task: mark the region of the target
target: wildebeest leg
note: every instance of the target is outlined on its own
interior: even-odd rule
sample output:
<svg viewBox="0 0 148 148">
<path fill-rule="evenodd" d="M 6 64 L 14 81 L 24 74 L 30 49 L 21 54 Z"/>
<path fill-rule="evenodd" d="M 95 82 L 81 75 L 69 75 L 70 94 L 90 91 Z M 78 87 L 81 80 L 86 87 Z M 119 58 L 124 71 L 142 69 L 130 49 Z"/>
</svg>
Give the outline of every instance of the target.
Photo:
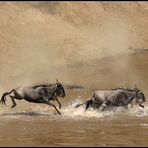
<svg viewBox="0 0 148 148">
<path fill-rule="evenodd" d="M 142 105 L 142 100 L 137 100 L 137 104 L 138 103 L 140 107 L 144 108 L 144 105 Z"/>
<path fill-rule="evenodd" d="M 15 97 L 14 96 L 10 96 L 13 104 L 12 104 L 11 108 L 13 108 L 17 105 L 15 101 L 14 100 Z"/>
<path fill-rule="evenodd" d="M 144 108 L 144 105 L 143 105 L 139 103 L 139 106 L 143 108 Z"/>
<path fill-rule="evenodd" d="M 93 100 L 91 99 L 92 100 L 88 100 L 86 103 L 86 107 L 85 111 L 89 109 L 88 108 L 92 107 Z"/>
<path fill-rule="evenodd" d="M 100 105 L 99 110 L 100 111 L 105 111 L 109 110 L 110 106 L 107 105 L 107 101 L 106 101 Z"/>
<path fill-rule="evenodd" d="M 128 104 L 127 106 L 122 106 L 126 109 L 128 109 Z"/>
<path fill-rule="evenodd" d="M 61 104 L 57 98 L 56 101 L 57 101 L 59 105 L 59 109 L 61 109 Z"/>
<path fill-rule="evenodd" d="M 55 109 L 58 113 L 60 116 L 61 114 L 54 104 L 53 104 L 49 102 L 44 102 L 47 104 L 55 108 Z"/>
<path fill-rule="evenodd" d="M 44 94 L 44 97 L 41 93 L 41 95 L 43 99 L 43 101 L 44 103 L 49 105 L 55 108 L 56 112 L 57 111 L 60 116 L 61 114 L 54 104 L 53 104 L 48 101 L 48 96 L 47 98 Z"/>
</svg>

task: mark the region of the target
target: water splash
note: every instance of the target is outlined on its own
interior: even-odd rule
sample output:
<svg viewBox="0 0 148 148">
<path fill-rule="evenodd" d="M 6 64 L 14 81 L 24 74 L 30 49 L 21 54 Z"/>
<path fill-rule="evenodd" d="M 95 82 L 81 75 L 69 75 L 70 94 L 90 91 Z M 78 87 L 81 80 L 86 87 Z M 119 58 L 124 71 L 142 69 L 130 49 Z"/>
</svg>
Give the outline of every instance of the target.
<svg viewBox="0 0 148 148">
<path fill-rule="evenodd" d="M 85 119 L 87 120 L 91 118 L 99 119 L 104 117 L 107 116 L 112 116 L 113 114 L 113 112 L 100 112 L 96 110 L 91 109 L 86 111 L 85 110 L 85 105 L 79 106 L 81 107 L 75 108 L 75 107 L 77 104 L 82 103 L 82 102 L 83 101 L 78 98 L 76 99 L 69 104 L 68 106 L 64 107 L 61 111 L 63 115 L 63 118 L 67 119 L 68 118 L 74 119 L 77 120 L 85 120 Z"/>
<path fill-rule="evenodd" d="M 131 116 L 143 117 L 147 117 L 148 115 L 148 108 L 146 105 L 145 108 L 137 107 L 130 108 L 128 111 L 128 114 Z"/>
<path fill-rule="evenodd" d="M 109 119 L 120 118 L 122 114 L 122 118 L 124 116 L 141 117 L 145 117 L 148 116 L 148 108 L 145 104 L 145 108 L 142 108 L 138 106 L 131 107 L 130 105 L 128 109 L 126 109 L 122 107 L 114 108 L 113 110 L 102 112 L 97 111 L 99 110 L 94 110 L 92 109 L 85 111 L 85 105 L 83 105 L 77 108 L 75 108 L 76 105 L 81 103 L 83 102 L 80 98 L 76 98 L 78 99 L 73 100 L 68 106 L 64 107 L 61 111 L 63 115 L 63 118 L 67 119 L 68 118 L 74 119 L 77 120 L 88 120 L 92 118 L 95 119 Z"/>
<path fill-rule="evenodd" d="M 37 118 L 47 118 L 51 120 L 57 120 L 61 119 L 68 120 L 70 119 L 75 120 L 89 120 L 93 118 L 93 120 L 110 119 L 118 118 L 125 116 L 140 117 L 144 117 L 148 116 L 148 108 L 146 105 L 145 108 L 137 107 L 136 106 L 132 108 L 133 107 L 129 107 L 127 110 L 121 107 L 122 108 L 117 108 L 111 111 L 100 112 L 97 110 L 90 109 L 90 110 L 85 111 L 85 105 L 83 105 L 77 108 L 75 108 L 76 105 L 81 103 L 84 101 L 80 98 L 82 97 L 78 97 L 67 105 L 61 109 L 60 110 L 61 114 L 62 112 L 62 116 L 59 116 L 56 111 L 52 108 L 48 106 L 44 106 L 36 105 L 35 106 L 28 109 L 19 109 L 11 110 L 6 107 L 5 109 L 0 109 L 0 118 L 9 119 L 18 119 L 22 118 L 22 119 L 26 118 L 29 120 Z"/>
</svg>

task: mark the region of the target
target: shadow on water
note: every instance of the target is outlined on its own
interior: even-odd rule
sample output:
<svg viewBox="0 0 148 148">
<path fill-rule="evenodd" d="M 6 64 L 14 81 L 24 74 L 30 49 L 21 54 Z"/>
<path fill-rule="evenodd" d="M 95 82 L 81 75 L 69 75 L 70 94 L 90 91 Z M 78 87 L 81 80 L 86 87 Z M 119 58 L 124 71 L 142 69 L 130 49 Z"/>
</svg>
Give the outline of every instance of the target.
<svg viewBox="0 0 148 148">
<path fill-rule="evenodd" d="M 48 113 L 44 113 L 30 112 L 12 112 L 10 113 L 4 113 L 0 115 L 3 116 L 49 116 L 49 114 Z"/>
</svg>

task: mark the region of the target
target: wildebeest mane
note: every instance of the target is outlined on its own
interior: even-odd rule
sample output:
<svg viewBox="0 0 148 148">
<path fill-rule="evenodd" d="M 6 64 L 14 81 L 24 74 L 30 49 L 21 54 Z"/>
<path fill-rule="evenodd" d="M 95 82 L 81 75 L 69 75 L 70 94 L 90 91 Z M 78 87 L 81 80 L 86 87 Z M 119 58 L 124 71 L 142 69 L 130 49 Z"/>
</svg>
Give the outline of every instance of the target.
<svg viewBox="0 0 148 148">
<path fill-rule="evenodd" d="M 49 87 L 53 85 L 53 83 L 38 83 L 34 85 L 31 87 L 36 88 L 42 86 L 43 87 L 47 87 L 48 86 Z"/>
<path fill-rule="evenodd" d="M 118 90 L 119 89 L 127 91 L 134 91 L 134 89 L 129 88 L 117 87 L 119 88 L 115 88 L 111 90 Z"/>
</svg>

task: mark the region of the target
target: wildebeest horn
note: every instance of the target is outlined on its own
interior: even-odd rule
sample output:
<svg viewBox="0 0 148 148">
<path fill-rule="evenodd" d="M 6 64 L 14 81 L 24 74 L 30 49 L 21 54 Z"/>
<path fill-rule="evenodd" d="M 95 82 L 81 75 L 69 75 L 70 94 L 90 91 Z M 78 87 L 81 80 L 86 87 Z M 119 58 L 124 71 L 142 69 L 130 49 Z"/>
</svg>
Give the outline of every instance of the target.
<svg viewBox="0 0 148 148">
<path fill-rule="evenodd" d="M 137 91 L 138 89 L 136 84 L 135 83 L 133 90 Z"/>
<path fill-rule="evenodd" d="M 138 89 L 136 89 L 136 93 L 137 93 L 141 90 Z"/>
</svg>

